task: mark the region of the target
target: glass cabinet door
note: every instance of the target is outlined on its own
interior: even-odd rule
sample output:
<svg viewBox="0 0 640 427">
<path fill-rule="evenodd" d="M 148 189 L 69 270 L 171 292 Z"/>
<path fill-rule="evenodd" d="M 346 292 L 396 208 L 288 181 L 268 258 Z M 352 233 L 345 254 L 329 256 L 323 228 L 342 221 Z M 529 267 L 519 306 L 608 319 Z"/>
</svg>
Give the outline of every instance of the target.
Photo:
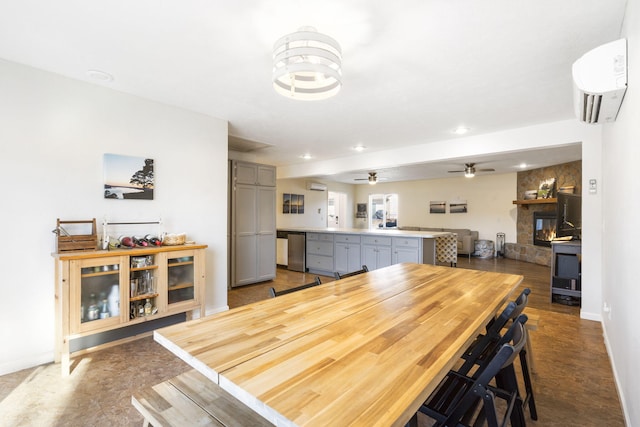
<svg viewBox="0 0 640 427">
<path fill-rule="evenodd" d="M 121 307 L 122 291 L 120 287 L 122 266 L 120 257 L 107 258 L 72 261 L 72 267 L 71 274 L 76 276 L 76 280 L 71 281 L 76 284 L 75 289 L 71 289 L 71 313 L 70 317 L 72 328 L 77 332 L 102 328 L 114 324 L 121 323 Z"/>
<path fill-rule="evenodd" d="M 168 276 L 168 301 L 169 309 L 171 309 L 172 304 L 176 304 L 187 301 L 191 302 L 195 300 L 194 285 L 194 279 L 195 275 L 194 264 L 194 255 L 193 251 L 185 251 L 168 254 L 167 262 Z"/>
<path fill-rule="evenodd" d="M 158 269 L 157 260 L 157 256 L 152 254 L 147 255 L 142 254 L 130 257 L 129 274 L 129 319 L 143 318 L 154 315 L 158 312 L 157 299 L 158 295 L 157 284 L 158 279 L 157 274 Z"/>
</svg>

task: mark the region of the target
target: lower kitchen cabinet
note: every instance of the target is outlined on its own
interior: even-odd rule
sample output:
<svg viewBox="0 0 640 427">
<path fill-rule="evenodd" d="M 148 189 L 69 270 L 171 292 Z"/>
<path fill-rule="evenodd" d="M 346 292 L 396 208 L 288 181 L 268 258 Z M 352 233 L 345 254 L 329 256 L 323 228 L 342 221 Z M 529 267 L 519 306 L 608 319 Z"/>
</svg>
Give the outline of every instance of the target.
<svg viewBox="0 0 640 427">
<path fill-rule="evenodd" d="M 366 265 L 370 271 L 392 265 L 392 245 L 391 247 L 392 237 L 370 236 L 362 236 L 362 264 Z"/>
<path fill-rule="evenodd" d="M 357 235 L 343 234 L 335 234 L 334 271 L 341 273 L 346 273 L 362 269 L 361 256 L 361 237 Z"/>
<path fill-rule="evenodd" d="M 310 273 L 331 276 L 333 276 L 334 268 L 334 235 L 329 233 L 306 233 L 306 268 Z"/>
<path fill-rule="evenodd" d="M 422 263 L 423 261 L 421 255 L 421 245 L 423 239 L 407 237 L 392 237 L 393 264 L 406 262 L 417 263 Z"/>
</svg>

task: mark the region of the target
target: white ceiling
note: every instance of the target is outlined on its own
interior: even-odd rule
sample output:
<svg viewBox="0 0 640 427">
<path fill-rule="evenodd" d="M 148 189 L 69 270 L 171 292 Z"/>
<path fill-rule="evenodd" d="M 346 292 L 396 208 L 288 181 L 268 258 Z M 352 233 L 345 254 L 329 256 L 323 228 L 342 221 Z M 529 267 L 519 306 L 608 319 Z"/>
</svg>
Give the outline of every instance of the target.
<svg viewBox="0 0 640 427">
<path fill-rule="evenodd" d="M 399 1 L 343 0 L 180 0 L 113 0 L 107 1 L 79 0 L 1 0 L 0 5 L 0 57 L 92 83 L 228 120 L 230 135 L 267 145 L 256 152 L 262 161 L 280 166 L 303 162 L 299 155 L 310 153 L 316 161 L 355 155 L 351 147 L 362 144 L 369 152 L 459 138 L 451 131 L 461 124 L 471 129 L 469 136 L 573 118 L 571 64 L 586 51 L 620 37 L 626 0 L 539 0 L 531 3 L 508 0 L 403 0 Z M 276 94 L 271 85 L 271 48 L 279 37 L 308 24 L 337 39 L 343 50 L 343 90 L 334 98 L 315 102 L 293 101 Z M 581 158 L 577 146 L 519 154 L 518 159 L 502 156 L 461 158 L 459 163 L 395 167 L 377 171 L 391 180 L 442 176 L 470 161 L 498 170 L 517 162 L 554 164 Z M 100 70 L 114 75 L 111 83 L 92 79 L 87 70 Z M 329 178 L 346 182 L 367 175 L 365 170 Z"/>
</svg>

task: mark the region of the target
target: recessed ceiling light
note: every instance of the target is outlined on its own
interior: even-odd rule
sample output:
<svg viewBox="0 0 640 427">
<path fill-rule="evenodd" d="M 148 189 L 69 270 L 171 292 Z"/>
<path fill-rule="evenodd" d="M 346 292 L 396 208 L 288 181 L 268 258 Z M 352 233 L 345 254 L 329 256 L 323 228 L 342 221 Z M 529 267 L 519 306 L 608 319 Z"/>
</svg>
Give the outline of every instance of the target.
<svg viewBox="0 0 640 427">
<path fill-rule="evenodd" d="M 523 169 L 527 167 L 527 164 L 526 163 L 522 163 L 518 166 L 522 169 Z"/>
<path fill-rule="evenodd" d="M 313 157 L 308 153 L 301 155 L 300 158 L 307 160 L 311 159 Z"/>
<path fill-rule="evenodd" d="M 103 71 L 97 70 L 89 70 L 88 69 L 87 74 L 90 78 L 103 82 L 112 82 L 114 79 L 112 75 Z"/>
<path fill-rule="evenodd" d="M 470 128 L 462 126 L 460 126 L 453 130 L 453 133 L 460 135 L 467 134 L 465 133 L 469 132 Z"/>
<path fill-rule="evenodd" d="M 354 149 L 352 150 L 359 152 L 365 151 L 366 147 L 362 145 L 358 145 L 351 148 Z"/>
</svg>

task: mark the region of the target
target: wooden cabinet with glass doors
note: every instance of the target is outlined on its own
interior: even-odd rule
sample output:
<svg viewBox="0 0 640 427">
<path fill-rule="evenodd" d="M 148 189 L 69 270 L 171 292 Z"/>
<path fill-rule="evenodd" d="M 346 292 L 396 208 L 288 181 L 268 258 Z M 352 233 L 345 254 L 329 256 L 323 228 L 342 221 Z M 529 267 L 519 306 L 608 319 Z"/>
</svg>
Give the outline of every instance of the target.
<svg viewBox="0 0 640 427">
<path fill-rule="evenodd" d="M 56 340 L 55 361 L 61 362 L 63 375 L 69 374 L 70 359 L 73 354 L 86 353 L 87 349 L 74 351 L 70 345 L 71 341 L 186 312 L 187 320 L 197 311 L 200 317 L 204 316 L 205 261 L 204 256 L 206 245 L 183 245 L 111 251 L 95 251 L 54 254 L 56 261 Z M 131 339 L 124 328 L 116 342 Z M 100 342 L 97 347 L 113 344 L 114 340 L 106 338 L 107 342 Z"/>
</svg>

